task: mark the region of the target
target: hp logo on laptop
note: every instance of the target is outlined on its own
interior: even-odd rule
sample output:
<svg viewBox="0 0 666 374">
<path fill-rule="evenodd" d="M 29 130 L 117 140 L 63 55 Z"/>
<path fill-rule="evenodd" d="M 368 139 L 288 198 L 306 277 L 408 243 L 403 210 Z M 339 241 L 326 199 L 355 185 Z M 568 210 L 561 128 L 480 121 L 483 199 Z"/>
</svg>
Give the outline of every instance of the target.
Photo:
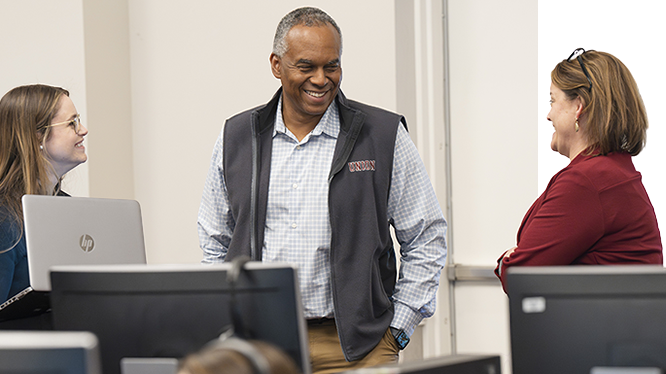
<svg viewBox="0 0 666 374">
<path fill-rule="evenodd" d="M 80 237 L 80 241 L 79 244 L 81 248 L 82 248 L 84 252 L 91 252 L 93 249 L 95 244 L 94 243 L 94 239 L 89 235 L 85 234 Z"/>
</svg>

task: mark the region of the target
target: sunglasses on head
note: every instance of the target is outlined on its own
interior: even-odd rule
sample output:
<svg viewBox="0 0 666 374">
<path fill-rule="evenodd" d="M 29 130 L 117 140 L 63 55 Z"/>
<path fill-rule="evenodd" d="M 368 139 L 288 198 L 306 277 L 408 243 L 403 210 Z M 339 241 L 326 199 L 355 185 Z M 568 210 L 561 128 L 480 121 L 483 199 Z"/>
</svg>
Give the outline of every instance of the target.
<svg viewBox="0 0 666 374">
<path fill-rule="evenodd" d="M 581 56 L 586 52 L 585 49 L 581 48 L 576 48 L 568 58 L 567 61 L 571 61 L 574 56 L 578 61 L 589 83 L 588 92 L 591 92 L 592 87 L 592 83 L 591 78 L 586 68 L 582 58 Z"/>
</svg>

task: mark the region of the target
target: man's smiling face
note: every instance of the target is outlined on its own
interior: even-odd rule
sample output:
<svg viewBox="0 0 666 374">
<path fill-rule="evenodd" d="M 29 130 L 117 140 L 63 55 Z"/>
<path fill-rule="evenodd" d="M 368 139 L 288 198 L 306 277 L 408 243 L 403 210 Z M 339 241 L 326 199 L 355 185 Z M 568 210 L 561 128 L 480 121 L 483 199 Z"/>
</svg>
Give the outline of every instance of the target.
<svg viewBox="0 0 666 374">
<path fill-rule="evenodd" d="M 316 125 L 336 96 L 342 75 L 340 56 L 341 46 L 340 36 L 332 25 L 327 24 L 320 26 L 295 25 L 288 33 L 286 37 L 287 51 L 282 57 L 271 55 L 271 65 L 274 76 L 281 80 L 283 89 L 283 117 L 288 127 L 291 122 Z"/>
</svg>

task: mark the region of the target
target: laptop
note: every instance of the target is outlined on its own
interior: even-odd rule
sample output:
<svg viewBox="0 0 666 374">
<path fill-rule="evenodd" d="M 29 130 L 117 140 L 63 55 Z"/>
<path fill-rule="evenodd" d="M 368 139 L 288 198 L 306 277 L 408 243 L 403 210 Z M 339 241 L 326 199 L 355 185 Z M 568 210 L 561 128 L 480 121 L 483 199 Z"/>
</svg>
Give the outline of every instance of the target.
<svg viewBox="0 0 666 374">
<path fill-rule="evenodd" d="M 0 305 L 0 322 L 13 319 L 42 314 L 50 309 L 49 293 L 51 289 L 49 269 L 55 265 L 146 264 L 146 260 L 140 204 L 134 200 L 58 196 L 24 195 L 22 199 L 30 286 Z"/>
</svg>

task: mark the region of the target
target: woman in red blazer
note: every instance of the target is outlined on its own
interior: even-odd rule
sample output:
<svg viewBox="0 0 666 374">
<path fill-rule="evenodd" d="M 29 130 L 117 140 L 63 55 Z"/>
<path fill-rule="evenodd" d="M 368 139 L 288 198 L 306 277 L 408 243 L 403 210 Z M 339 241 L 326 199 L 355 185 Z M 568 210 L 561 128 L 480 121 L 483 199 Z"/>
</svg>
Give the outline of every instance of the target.
<svg viewBox="0 0 666 374">
<path fill-rule="evenodd" d="M 644 148 L 648 123 L 644 106 L 636 84 L 630 72 L 622 62 L 608 53 L 584 50 L 579 48 L 567 59 L 559 63 L 551 73 L 551 109 L 547 118 L 555 127 L 550 148 L 571 159 L 570 164 L 553 176 L 544 192 L 534 203 L 525 216 L 517 235 L 517 245 L 503 254 L 499 259 L 495 272 L 504 285 L 506 269 L 513 266 L 567 265 L 572 264 L 598 265 L 607 264 L 663 264 L 663 257 L 660 235 L 654 210 L 641 180 L 641 174 L 635 170 L 631 159 Z"/>
</svg>

